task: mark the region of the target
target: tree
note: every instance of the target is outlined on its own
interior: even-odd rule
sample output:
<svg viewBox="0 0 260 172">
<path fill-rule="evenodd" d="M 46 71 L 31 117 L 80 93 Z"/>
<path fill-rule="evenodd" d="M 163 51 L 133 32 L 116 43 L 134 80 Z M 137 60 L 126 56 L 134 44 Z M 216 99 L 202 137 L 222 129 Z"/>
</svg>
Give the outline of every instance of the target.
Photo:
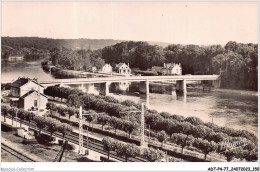
<svg viewBox="0 0 260 172">
<path fill-rule="evenodd" d="M 57 107 L 56 104 L 52 103 L 49 103 L 49 101 L 46 105 L 46 109 L 49 109 L 51 113 L 51 117 L 53 115 L 53 111 L 56 111 Z"/>
<path fill-rule="evenodd" d="M 125 158 L 125 162 L 127 162 L 127 159 L 130 157 L 135 157 L 139 155 L 140 155 L 140 148 L 136 145 L 132 143 L 122 144 L 124 143 L 118 143 L 116 147 L 116 151 L 119 156 L 124 156 Z"/>
<path fill-rule="evenodd" d="M 6 117 L 8 113 L 8 109 L 7 106 L 3 106 L 2 104 L 1 109 L 2 113 L 4 117 L 4 122 L 6 122 Z"/>
<path fill-rule="evenodd" d="M 115 129 L 115 133 L 116 135 L 116 130 L 122 126 L 122 120 L 116 117 L 112 117 L 110 121 L 110 125 Z"/>
<path fill-rule="evenodd" d="M 107 151 L 108 155 L 108 159 L 109 161 L 110 154 L 110 150 L 111 152 L 114 148 L 114 145 L 113 140 L 109 137 L 105 137 L 105 139 L 104 137 L 102 141 L 103 145 L 103 149 L 106 151 Z"/>
<path fill-rule="evenodd" d="M 174 133 L 173 135 L 172 133 L 170 140 L 171 138 L 171 142 L 172 141 L 178 145 L 180 145 L 182 149 L 181 153 L 183 154 L 183 149 L 187 146 L 193 145 L 192 144 L 194 141 L 194 137 L 190 135 L 188 136 L 184 134 L 180 133 Z"/>
<path fill-rule="evenodd" d="M 59 132 L 63 135 L 63 140 L 66 134 L 67 135 L 73 131 L 73 130 L 72 126 L 69 125 L 65 123 L 62 123 L 58 125 L 57 130 Z"/>
<path fill-rule="evenodd" d="M 122 120 L 122 126 L 123 130 L 129 134 L 129 138 L 131 138 L 131 135 L 134 130 L 137 129 L 138 124 L 136 122 L 132 122 L 127 120 Z"/>
<path fill-rule="evenodd" d="M 258 159 L 258 150 L 256 149 L 251 150 L 253 151 L 246 151 L 245 156 L 244 154 L 244 158 L 248 161 L 257 161 Z"/>
<path fill-rule="evenodd" d="M 216 143 L 212 141 L 210 142 L 206 140 L 204 140 L 200 138 L 199 139 L 195 139 L 193 146 L 201 150 L 204 153 L 205 161 L 206 159 L 207 154 L 211 152 L 216 150 L 217 149 L 217 145 Z"/>
<path fill-rule="evenodd" d="M 97 118 L 97 122 L 102 125 L 102 131 L 104 127 L 108 122 L 109 124 L 111 117 L 106 114 L 99 114 Z"/>
<path fill-rule="evenodd" d="M 46 119 L 45 117 L 47 129 L 50 133 L 52 137 L 52 135 L 53 133 L 58 130 L 58 125 L 61 123 L 59 121 L 53 118 L 51 118 L 47 117 Z"/>
<path fill-rule="evenodd" d="M 150 162 L 160 162 L 164 156 L 164 152 L 160 151 L 162 150 L 151 148 L 153 147 L 148 147 L 150 148 L 145 148 L 143 151 L 143 152 L 142 156 L 148 160 Z"/>
<path fill-rule="evenodd" d="M 67 110 L 69 116 L 69 120 L 70 122 L 70 117 L 74 115 L 75 115 L 75 109 L 70 107 L 68 108 L 67 108 L 66 112 Z"/>
<path fill-rule="evenodd" d="M 165 142 L 167 138 L 167 136 L 166 132 L 162 130 L 162 132 L 161 130 L 158 134 L 157 132 L 156 138 L 157 138 L 160 143 L 161 141 L 161 147 L 163 147 L 163 142 Z"/>
<path fill-rule="evenodd" d="M 26 111 L 25 114 L 25 118 L 29 123 L 29 129 L 30 127 L 31 121 L 34 119 L 35 115 L 33 112 L 30 112 Z"/>
<path fill-rule="evenodd" d="M 13 120 L 16 115 L 16 114 L 18 110 L 17 108 L 13 107 L 11 107 L 8 111 L 9 115 L 10 114 L 12 118 L 12 126 L 13 124 Z"/>
<path fill-rule="evenodd" d="M 82 104 L 81 101 L 80 96 L 79 98 L 78 94 L 70 94 L 68 97 L 68 98 L 67 102 L 69 106 L 76 108 L 80 108 L 78 107 Z"/>
<path fill-rule="evenodd" d="M 184 120 L 188 122 L 189 122 L 194 125 L 202 125 L 203 123 L 203 121 L 197 117 L 188 117 Z"/>
<path fill-rule="evenodd" d="M 25 118 L 25 114 L 26 115 L 24 110 L 22 109 L 18 109 L 17 113 L 17 117 L 20 118 L 20 128 L 22 124 L 22 120 Z"/>
<path fill-rule="evenodd" d="M 34 120 L 36 124 L 36 126 L 37 126 L 39 130 L 39 134 L 41 134 L 41 130 L 46 126 L 46 119 L 43 117 L 39 116 L 35 116 Z"/>
<path fill-rule="evenodd" d="M 57 110 L 59 114 L 59 116 L 60 118 L 60 115 L 65 116 L 66 116 L 66 109 L 65 108 L 61 106 L 57 106 Z"/>
<path fill-rule="evenodd" d="M 93 114 L 89 114 L 94 112 L 88 112 L 90 113 L 85 116 L 86 119 L 89 123 L 89 127 L 90 127 L 91 122 L 95 120 L 95 115 Z"/>
</svg>

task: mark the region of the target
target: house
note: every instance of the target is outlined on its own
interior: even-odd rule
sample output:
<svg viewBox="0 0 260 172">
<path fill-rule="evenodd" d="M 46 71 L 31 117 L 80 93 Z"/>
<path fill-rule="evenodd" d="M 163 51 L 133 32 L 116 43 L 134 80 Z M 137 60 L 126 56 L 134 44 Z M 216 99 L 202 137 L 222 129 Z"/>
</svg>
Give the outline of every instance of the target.
<svg viewBox="0 0 260 172">
<path fill-rule="evenodd" d="M 17 107 L 19 108 L 23 108 L 25 110 L 37 110 L 39 107 L 40 111 L 42 109 L 46 109 L 46 105 L 48 101 L 48 97 L 45 95 L 36 91 L 37 90 L 31 90 L 21 97 L 19 99 L 17 103 Z"/>
<path fill-rule="evenodd" d="M 98 69 L 94 66 L 91 67 L 90 68 L 89 66 L 88 71 L 92 72 L 96 72 L 97 70 Z"/>
<path fill-rule="evenodd" d="M 36 81 L 29 78 L 18 78 L 17 80 L 10 84 L 10 89 L 12 98 L 13 97 L 18 97 L 18 98 L 23 96 L 25 94 L 31 90 L 36 90 L 41 93 L 43 94 L 44 87 L 38 83 Z"/>
<path fill-rule="evenodd" d="M 102 67 L 101 72 L 106 73 L 112 73 L 112 66 L 110 64 L 106 64 Z"/>
<path fill-rule="evenodd" d="M 38 102 L 40 106 L 40 109 L 45 109 L 47 103 L 48 97 L 43 94 L 44 87 L 40 84 L 36 82 L 36 81 L 29 78 L 18 78 L 17 80 L 10 84 L 10 94 L 11 106 L 14 106 L 20 108 L 24 108 L 25 110 L 34 109 L 38 107 Z"/>
<path fill-rule="evenodd" d="M 128 63 L 128 65 L 127 65 L 124 63 L 121 63 L 117 64 L 115 68 L 117 73 L 124 75 L 130 75 L 131 74 L 131 70 Z"/>
<path fill-rule="evenodd" d="M 162 72 L 163 75 L 182 75 L 182 68 L 180 62 L 179 64 L 173 63 L 164 63 L 164 67 L 163 67 L 161 72 Z"/>
</svg>

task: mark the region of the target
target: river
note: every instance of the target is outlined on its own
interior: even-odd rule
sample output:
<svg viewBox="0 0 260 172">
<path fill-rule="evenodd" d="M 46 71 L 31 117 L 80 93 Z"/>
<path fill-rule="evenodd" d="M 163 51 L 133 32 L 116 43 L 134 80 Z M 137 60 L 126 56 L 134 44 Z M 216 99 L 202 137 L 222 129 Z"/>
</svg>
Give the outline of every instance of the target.
<svg viewBox="0 0 260 172">
<path fill-rule="evenodd" d="M 151 108 L 160 112 L 165 111 L 174 114 L 182 115 L 186 117 L 191 116 L 198 117 L 204 121 L 209 121 L 221 126 L 226 126 L 231 128 L 247 130 L 257 135 L 258 129 L 258 96 L 254 95 L 249 95 L 235 94 L 227 92 L 205 92 L 198 90 L 194 91 L 190 90 L 185 94 L 176 94 L 170 84 L 162 84 L 154 83 L 150 84 L 150 93 L 148 97 L 138 91 L 139 83 L 133 82 L 135 83 L 112 83 L 109 89 L 110 95 L 120 100 L 130 99 L 136 102 L 143 102 Z M 1 60 L 1 77 L 2 81 L 8 80 L 8 81 L 17 79 L 19 77 L 24 77 L 37 78 L 40 80 L 55 80 L 55 78 L 49 73 L 44 72 L 41 67 L 41 60 L 21 60 L 13 61 Z M 94 93 L 98 94 L 100 89 L 100 84 L 94 84 L 91 91 Z M 89 89 L 89 85 L 84 84 L 83 87 L 79 85 L 69 85 L 70 87 L 79 88 L 84 90 Z"/>
</svg>

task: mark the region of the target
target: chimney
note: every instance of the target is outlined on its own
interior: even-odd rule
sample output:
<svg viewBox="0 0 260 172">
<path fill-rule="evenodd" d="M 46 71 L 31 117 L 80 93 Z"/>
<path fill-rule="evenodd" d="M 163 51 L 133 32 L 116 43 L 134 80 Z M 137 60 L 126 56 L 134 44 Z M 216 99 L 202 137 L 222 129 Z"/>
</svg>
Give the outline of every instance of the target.
<svg viewBox="0 0 260 172">
<path fill-rule="evenodd" d="M 129 64 L 128 62 L 128 66 L 129 68 Z"/>
<path fill-rule="evenodd" d="M 164 68 L 166 68 L 166 64 L 164 62 Z"/>
</svg>

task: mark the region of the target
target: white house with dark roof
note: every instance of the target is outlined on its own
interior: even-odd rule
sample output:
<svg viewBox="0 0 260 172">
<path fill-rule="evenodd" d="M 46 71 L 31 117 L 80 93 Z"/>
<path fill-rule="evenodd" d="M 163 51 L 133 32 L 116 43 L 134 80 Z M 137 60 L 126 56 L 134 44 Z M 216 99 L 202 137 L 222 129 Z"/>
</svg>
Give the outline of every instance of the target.
<svg viewBox="0 0 260 172">
<path fill-rule="evenodd" d="M 173 63 L 164 63 L 164 67 L 162 69 L 162 74 L 165 75 L 182 75 L 182 68 L 180 62 L 179 64 Z"/>
<path fill-rule="evenodd" d="M 38 104 L 40 109 L 45 109 L 48 98 L 47 96 L 43 94 L 44 87 L 40 84 L 36 82 L 36 81 L 29 78 L 18 78 L 17 80 L 10 84 L 10 94 L 11 106 L 14 106 L 19 108 L 23 108 L 26 110 L 28 110 L 37 109 L 38 106 Z"/>
<path fill-rule="evenodd" d="M 110 64 L 106 64 L 102 67 L 101 72 L 106 73 L 112 73 L 113 69 L 112 71 L 112 66 Z"/>
<path fill-rule="evenodd" d="M 20 97 L 27 93 L 28 92 L 32 90 L 35 90 L 43 94 L 44 87 L 40 84 L 36 82 L 36 81 L 29 78 L 18 78 L 17 80 L 10 84 L 11 95 L 14 97 Z"/>
<path fill-rule="evenodd" d="M 19 99 L 17 105 L 18 108 L 23 108 L 25 110 L 37 110 L 38 108 L 41 109 L 46 109 L 46 105 L 48 101 L 48 97 L 45 95 L 34 90 L 32 90 L 25 94 L 21 97 Z"/>
<path fill-rule="evenodd" d="M 118 64 L 117 64 L 115 68 L 117 73 L 124 75 L 131 75 L 131 70 L 128 63 L 128 65 L 127 65 L 124 63 L 120 63 Z"/>
</svg>

